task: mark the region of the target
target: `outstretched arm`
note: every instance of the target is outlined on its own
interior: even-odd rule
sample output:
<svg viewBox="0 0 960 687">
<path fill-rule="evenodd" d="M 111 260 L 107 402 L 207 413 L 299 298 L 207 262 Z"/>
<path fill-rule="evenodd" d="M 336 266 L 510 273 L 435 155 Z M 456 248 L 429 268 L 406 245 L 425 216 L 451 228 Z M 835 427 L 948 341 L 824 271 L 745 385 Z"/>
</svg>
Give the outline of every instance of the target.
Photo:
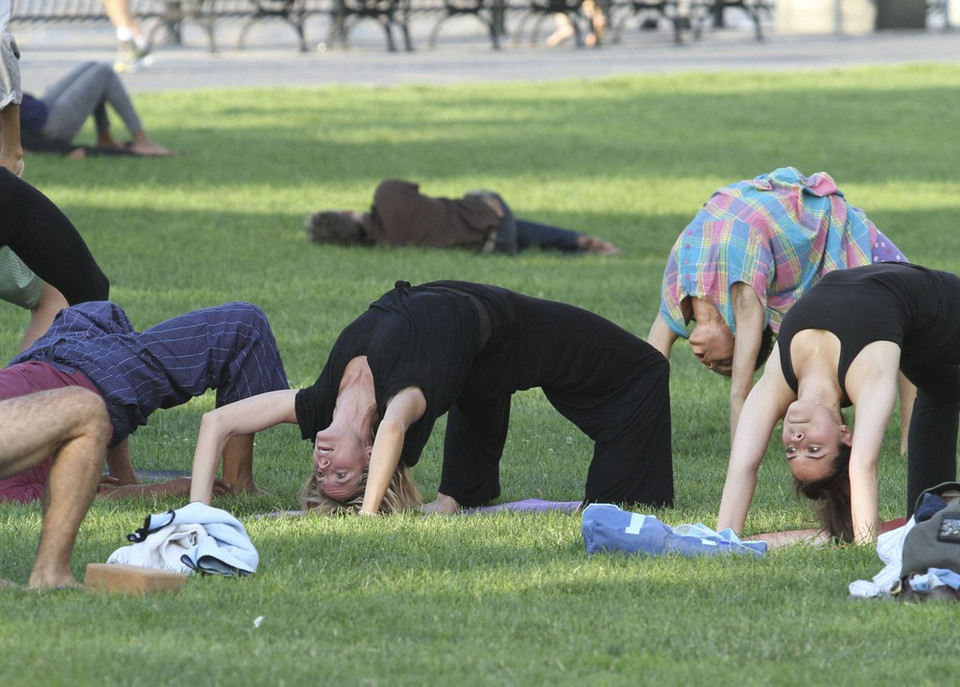
<svg viewBox="0 0 960 687">
<path fill-rule="evenodd" d="M 765 321 L 764 309 L 752 287 L 742 282 L 738 282 L 732 286 L 735 333 L 729 402 L 730 408 L 730 437 L 732 446 L 742 409 L 748 395 L 753 387 L 753 378 L 756 367 L 756 359 L 760 349 Z"/>
<path fill-rule="evenodd" d="M 783 416 L 788 405 L 796 397 L 784 379 L 780 367 L 776 346 L 763 375 L 746 399 L 736 431 L 732 448 L 718 516 L 717 531 L 731 527 L 738 534 L 742 532 L 754 493 L 758 471 L 775 425 Z"/>
<path fill-rule="evenodd" d="M 375 437 L 369 466 L 367 483 L 361 509 L 361 514 L 377 514 L 385 494 L 399 463 L 406 431 L 411 425 L 422 417 L 426 409 L 426 400 L 421 390 L 416 387 L 409 387 L 399 392 L 389 400 Z"/>
<path fill-rule="evenodd" d="M 209 504 L 213 493 L 215 475 L 226 444 L 232 438 L 250 435 L 282 423 L 296 423 L 295 401 L 297 390 L 288 389 L 259 394 L 224 406 L 204 414 L 201 423 L 194 456 L 190 494 L 190 500 Z"/>
<path fill-rule="evenodd" d="M 129 439 L 124 439 L 121 443 L 113 447 L 107 449 L 107 454 L 106 461 L 110 476 L 116 479 L 118 486 L 134 485 L 140 483 L 132 464 L 129 451 Z"/>
<path fill-rule="evenodd" d="M 109 499 L 144 499 L 148 498 L 186 495 L 190 493 L 191 481 L 188 477 L 178 477 L 171 480 L 161 482 L 142 484 L 130 484 L 123 486 L 114 486 L 110 483 L 101 482 L 96 498 Z M 219 480 L 215 480 L 213 494 L 218 496 L 228 493 L 227 485 Z"/>
<path fill-rule="evenodd" d="M 896 402 L 900 348 L 892 342 L 880 341 L 869 344 L 854 361 L 847 374 L 847 389 L 856 408 L 855 424 L 849 465 L 850 503 L 854 544 L 869 544 L 876 540 L 879 527 L 879 494 L 877 466 L 884 436 Z"/>
</svg>

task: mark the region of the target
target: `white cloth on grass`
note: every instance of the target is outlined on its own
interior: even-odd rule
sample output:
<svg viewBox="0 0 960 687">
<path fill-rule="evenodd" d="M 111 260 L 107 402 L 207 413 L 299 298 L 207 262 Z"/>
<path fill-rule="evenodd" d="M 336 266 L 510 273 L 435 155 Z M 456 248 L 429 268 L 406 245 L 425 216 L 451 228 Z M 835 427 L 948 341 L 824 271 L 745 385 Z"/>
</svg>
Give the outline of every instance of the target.
<svg viewBox="0 0 960 687">
<path fill-rule="evenodd" d="M 126 537 L 133 543 L 113 552 L 106 562 L 112 564 L 124 564 L 186 573 L 199 572 L 226 575 L 246 575 L 255 572 L 259 561 L 259 555 L 241 523 L 228 512 L 195 501 L 183 508 L 147 516 L 143 527 Z"/>
</svg>

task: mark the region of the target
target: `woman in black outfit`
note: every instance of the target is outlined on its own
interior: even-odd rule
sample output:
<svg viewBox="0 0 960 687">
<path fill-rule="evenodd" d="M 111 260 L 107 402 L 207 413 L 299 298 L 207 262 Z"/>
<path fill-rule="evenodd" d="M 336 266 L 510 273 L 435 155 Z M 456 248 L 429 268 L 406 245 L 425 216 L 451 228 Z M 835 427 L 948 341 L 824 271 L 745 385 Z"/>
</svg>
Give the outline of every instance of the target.
<svg viewBox="0 0 960 687">
<path fill-rule="evenodd" d="M 922 490 L 955 478 L 960 388 L 960 276 L 904 263 L 882 263 L 828 274 L 793 306 L 782 321 L 779 339 L 762 376 L 747 398 L 732 448 L 717 526 L 742 531 L 753 495 L 757 471 L 775 424 L 782 418 L 785 453 L 800 492 L 821 502 L 825 532 L 836 538 L 859 543 L 873 542 L 878 530 L 877 462 L 884 434 L 896 400 L 898 369 L 918 388 L 910 425 L 907 498 L 908 516 Z M 856 429 L 851 433 L 841 414 L 841 407 L 856 405 Z"/>
<path fill-rule="evenodd" d="M 508 428 L 511 395 L 518 390 L 540 387 L 552 405 L 596 442 L 586 481 L 585 500 L 658 506 L 673 504 L 668 363 L 655 349 L 618 326 L 590 312 L 566 304 L 534 298 L 494 286 L 450 281 L 413 286 L 400 281 L 341 333 L 316 384 L 302 391 L 270 394 L 226 406 L 204 417 L 195 456 L 192 499 L 208 501 L 219 448 L 232 433 L 255 432 L 281 422 L 298 423 L 303 437 L 314 442 L 314 474 L 305 486 L 304 501 L 327 510 L 346 508 L 369 514 L 417 505 L 405 474 L 416 463 L 438 417 L 448 412 L 442 475 L 437 500 L 425 507 L 426 512 L 454 512 L 459 506 L 480 506 L 500 496 L 499 466 Z"/>
</svg>

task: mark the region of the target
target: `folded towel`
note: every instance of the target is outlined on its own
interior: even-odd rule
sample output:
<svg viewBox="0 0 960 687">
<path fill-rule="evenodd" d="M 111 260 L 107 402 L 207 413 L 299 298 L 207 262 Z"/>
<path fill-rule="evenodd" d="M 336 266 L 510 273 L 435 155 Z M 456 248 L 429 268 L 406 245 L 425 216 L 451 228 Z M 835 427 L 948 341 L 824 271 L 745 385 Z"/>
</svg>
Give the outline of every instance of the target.
<svg viewBox="0 0 960 687">
<path fill-rule="evenodd" d="M 228 512 L 195 502 L 182 508 L 148 516 L 143 526 L 127 537 L 133 544 L 113 551 L 106 563 L 126 564 L 189 573 L 196 571 L 226 575 L 246 575 L 255 572 L 260 559 L 242 524 Z"/>
</svg>

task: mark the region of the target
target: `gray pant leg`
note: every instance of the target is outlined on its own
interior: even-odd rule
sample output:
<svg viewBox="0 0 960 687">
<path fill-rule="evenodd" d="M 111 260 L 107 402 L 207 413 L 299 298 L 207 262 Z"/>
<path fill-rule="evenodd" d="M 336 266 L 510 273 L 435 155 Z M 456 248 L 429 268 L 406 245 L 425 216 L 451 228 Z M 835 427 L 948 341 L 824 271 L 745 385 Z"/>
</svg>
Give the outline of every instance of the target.
<svg viewBox="0 0 960 687">
<path fill-rule="evenodd" d="M 69 142 L 77 135 L 88 117 L 96 116 L 98 134 L 109 126 L 104 105 L 110 104 L 124 122 L 129 131 L 133 133 L 142 129 L 142 124 L 124 87 L 116 74 L 108 65 L 90 62 L 82 65 L 52 86 L 44 95 L 43 100 L 49 109 L 49 115 L 43 129 L 43 134 L 50 139 Z"/>
</svg>

